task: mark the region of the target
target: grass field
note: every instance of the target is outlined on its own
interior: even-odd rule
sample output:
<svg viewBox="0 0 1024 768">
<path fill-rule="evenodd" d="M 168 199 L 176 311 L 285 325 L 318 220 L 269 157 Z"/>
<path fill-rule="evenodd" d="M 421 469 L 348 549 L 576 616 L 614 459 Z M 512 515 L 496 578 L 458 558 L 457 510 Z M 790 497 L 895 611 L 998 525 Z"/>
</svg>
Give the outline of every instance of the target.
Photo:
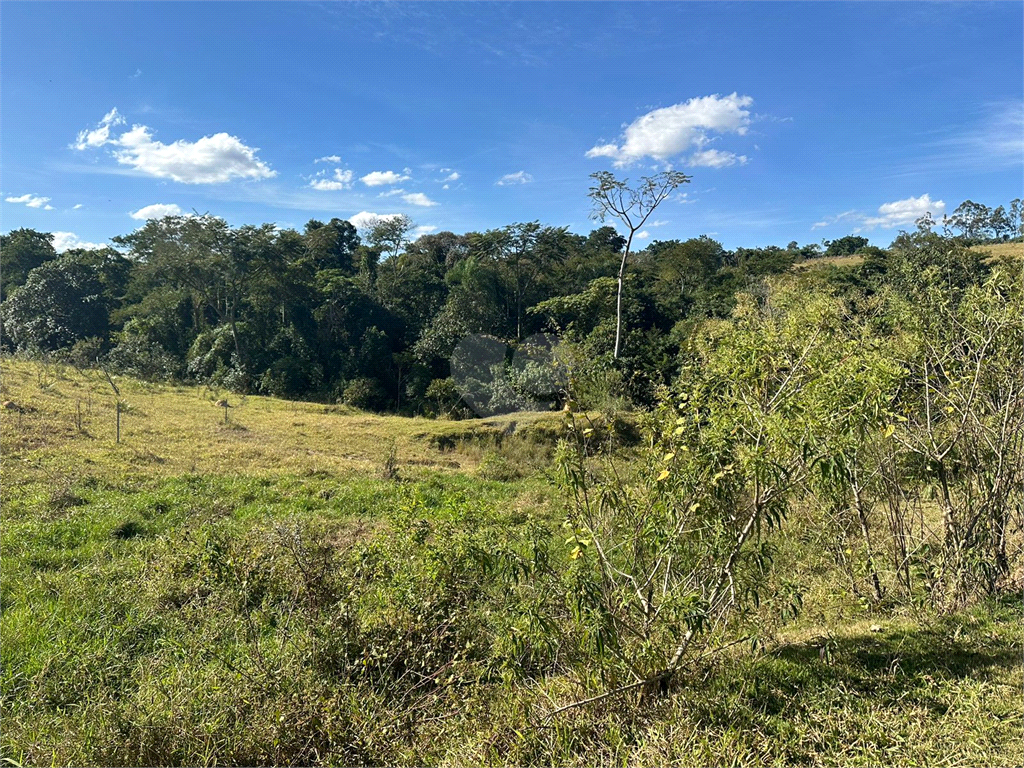
<svg viewBox="0 0 1024 768">
<path fill-rule="evenodd" d="M 1006 257 L 1024 261 L 1024 242 L 973 246 L 975 251 L 988 254 L 990 262 Z M 829 266 L 840 267 L 850 267 L 860 265 L 863 261 L 863 257 L 856 254 L 844 256 L 812 259 L 797 263 L 793 268 L 798 271 Z"/>
<path fill-rule="evenodd" d="M 558 414 L 530 413 L 484 420 L 454 421 L 368 415 L 343 406 L 315 404 L 260 397 L 239 397 L 199 387 L 180 387 L 115 378 L 123 403 L 120 444 L 116 444 L 116 395 L 102 371 L 79 371 L 63 365 L 38 365 L 5 360 L 0 398 L 21 410 L 4 411 L 5 468 L 9 483 L 44 479 L 52 484 L 72 475 L 171 477 L 186 472 L 209 474 L 244 472 L 251 474 L 319 471 L 346 474 L 365 474 L 379 467 L 394 442 L 398 464 L 414 475 L 417 469 L 473 472 L 480 460 L 480 447 L 507 433 L 558 428 Z M 215 404 L 227 400 L 227 410 Z"/>
<path fill-rule="evenodd" d="M 973 247 L 975 250 L 989 254 L 990 259 L 994 260 L 1005 257 L 1013 258 L 1020 260 L 1024 259 L 1024 242 L 1015 242 L 1011 243 L 1001 243 L 989 245 L 981 245 Z"/>
<path fill-rule="evenodd" d="M 815 259 L 810 259 L 794 264 L 793 269 L 798 271 L 828 266 L 841 267 L 850 267 L 860 265 L 863 261 L 863 257 L 855 254 L 835 257 L 823 257 Z"/>
<path fill-rule="evenodd" d="M 821 544 L 812 513 L 795 515 L 778 549 L 776 571 L 803 587 L 803 612 L 785 621 L 767 619 L 761 644 L 738 642 L 689 673 L 669 695 L 652 700 L 616 697 L 548 717 L 553 710 L 584 695 L 578 680 L 528 647 L 530 586 L 499 582 L 490 569 L 474 570 L 474 552 L 520 548 L 539 538 L 553 541 L 552 562 L 564 563 L 563 499 L 550 470 L 559 414 L 530 414 L 457 422 L 373 416 L 338 407 L 231 395 L 226 424 L 219 391 L 115 380 L 127 407 L 116 444 L 114 392 L 102 373 L 4 359 L 0 385 L 2 454 L 0 757 L 8 765 L 501 764 L 852 765 L 1019 765 L 1024 763 L 1024 680 L 1019 596 L 944 615 L 910 607 L 873 609 L 858 600 Z"/>
</svg>

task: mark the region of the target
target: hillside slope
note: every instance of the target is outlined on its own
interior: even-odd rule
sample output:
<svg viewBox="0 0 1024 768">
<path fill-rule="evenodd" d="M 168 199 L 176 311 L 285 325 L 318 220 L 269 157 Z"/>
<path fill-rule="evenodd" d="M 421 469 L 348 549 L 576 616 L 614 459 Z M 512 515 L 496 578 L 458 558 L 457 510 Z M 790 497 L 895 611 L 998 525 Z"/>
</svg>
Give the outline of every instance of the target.
<svg viewBox="0 0 1024 768">
<path fill-rule="evenodd" d="M 171 476 L 187 472 L 226 474 L 297 473 L 315 471 L 335 473 L 373 473 L 387 458 L 393 442 L 399 467 L 471 472 L 480 464 L 481 446 L 491 445 L 512 431 L 557 430 L 561 418 L 556 413 L 518 413 L 494 418 L 452 421 L 367 414 L 348 407 L 236 395 L 203 387 L 147 383 L 124 377 L 113 378 L 123 401 L 120 445 L 116 441 L 116 395 L 102 371 L 84 371 L 66 366 L 3 360 L 0 398 L 6 406 L 0 416 L 5 484 L 44 479 L 55 481 L 69 475 L 132 475 Z M 216 406 L 226 400 L 229 408 Z"/>
</svg>

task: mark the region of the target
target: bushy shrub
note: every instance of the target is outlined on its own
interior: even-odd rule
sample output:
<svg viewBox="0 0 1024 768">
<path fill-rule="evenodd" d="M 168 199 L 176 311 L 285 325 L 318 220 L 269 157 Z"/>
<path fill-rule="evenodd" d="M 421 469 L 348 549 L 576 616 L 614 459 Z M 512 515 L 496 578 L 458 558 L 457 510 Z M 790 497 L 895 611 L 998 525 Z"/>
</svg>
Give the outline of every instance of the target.
<svg viewBox="0 0 1024 768">
<path fill-rule="evenodd" d="M 182 373 L 179 361 L 158 343 L 150 339 L 145 335 L 136 331 L 131 321 L 122 332 L 115 335 L 113 348 L 107 353 L 105 359 L 110 368 L 119 373 L 147 380 L 164 380 L 178 377 Z"/>
<path fill-rule="evenodd" d="M 377 411 L 383 409 L 387 401 L 387 396 L 377 379 L 366 377 L 360 377 L 349 382 L 344 388 L 341 398 L 345 404 L 364 410 Z"/>
<path fill-rule="evenodd" d="M 434 415 L 451 417 L 459 413 L 461 404 L 461 397 L 453 379 L 449 378 L 432 380 L 425 391 L 424 397 L 431 405 Z"/>
<path fill-rule="evenodd" d="M 72 365 L 78 368 L 90 368 L 97 364 L 102 354 L 104 345 L 103 339 L 99 337 L 91 337 L 86 339 L 80 339 L 69 349 L 64 353 L 63 358 Z"/>
</svg>

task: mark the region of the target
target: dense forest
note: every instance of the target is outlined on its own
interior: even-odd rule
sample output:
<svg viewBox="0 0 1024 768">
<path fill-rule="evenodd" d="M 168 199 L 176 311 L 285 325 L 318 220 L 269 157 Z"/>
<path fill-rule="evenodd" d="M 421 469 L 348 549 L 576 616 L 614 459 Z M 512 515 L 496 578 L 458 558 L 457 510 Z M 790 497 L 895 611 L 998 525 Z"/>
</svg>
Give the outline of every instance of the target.
<svg viewBox="0 0 1024 768">
<path fill-rule="evenodd" d="M 573 363 L 572 374 L 585 405 L 599 406 L 608 396 L 649 407 L 657 386 L 673 382 L 679 371 L 679 351 L 701 320 L 729 317 L 738 294 L 801 263 L 825 257 L 860 255 L 851 265 L 833 264 L 807 278 L 834 293 L 869 295 L 884 285 L 917 280 L 920 267 L 953 242 L 957 246 L 957 281 L 980 282 L 991 267 L 968 246 L 1020 237 L 1021 200 L 993 209 L 968 200 L 941 222 L 924 221 L 883 250 L 854 235 L 818 244 L 727 249 L 709 237 L 654 242 L 622 259 L 627 240 L 613 226 L 599 226 L 585 236 L 534 221 L 481 232 L 427 234 L 410 241 L 414 223 L 405 216 L 382 218 L 360 232 L 348 220 L 309 221 L 301 232 L 270 225 L 233 227 L 213 215 L 174 216 L 149 221 L 135 232 L 113 238 L 114 248 L 54 252 L 51 235 L 24 228 L 2 235 L 2 344 L 5 351 L 59 357 L 143 378 L 206 383 L 241 392 L 347 404 L 368 410 L 456 416 L 471 414 L 451 376 L 451 357 L 460 340 L 478 333 L 504 342 L 509 355 L 535 333 L 557 333 Z M 492 378 L 474 400 L 474 410 L 492 413 L 522 409 L 532 402 L 514 375 Z M 621 350 L 616 354 L 616 278 L 624 265 Z"/>
</svg>

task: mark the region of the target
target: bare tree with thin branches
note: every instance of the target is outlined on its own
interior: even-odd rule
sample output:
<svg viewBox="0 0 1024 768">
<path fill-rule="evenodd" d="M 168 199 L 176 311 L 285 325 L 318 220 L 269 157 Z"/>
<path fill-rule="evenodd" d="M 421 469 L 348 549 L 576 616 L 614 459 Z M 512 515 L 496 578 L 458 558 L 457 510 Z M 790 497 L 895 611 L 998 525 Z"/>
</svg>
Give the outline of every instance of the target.
<svg viewBox="0 0 1024 768">
<path fill-rule="evenodd" d="M 593 200 L 592 218 L 602 222 L 611 217 L 621 221 L 629 230 L 619 269 L 616 308 L 616 334 L 613 357 L 618 360 L 621 345 L 622 301 L 624 278 L 634 236 L 641 230 L 652 213 L 679 186 L 690 181 L 690 177 L 679 171 L 664 171 L 648 177 L 642 177 L 638 185 L 630 187 L 627 179 L 618 180 L 609 170 L 590 174 L 594 184 L 587 195 Z"/>
</svg>

